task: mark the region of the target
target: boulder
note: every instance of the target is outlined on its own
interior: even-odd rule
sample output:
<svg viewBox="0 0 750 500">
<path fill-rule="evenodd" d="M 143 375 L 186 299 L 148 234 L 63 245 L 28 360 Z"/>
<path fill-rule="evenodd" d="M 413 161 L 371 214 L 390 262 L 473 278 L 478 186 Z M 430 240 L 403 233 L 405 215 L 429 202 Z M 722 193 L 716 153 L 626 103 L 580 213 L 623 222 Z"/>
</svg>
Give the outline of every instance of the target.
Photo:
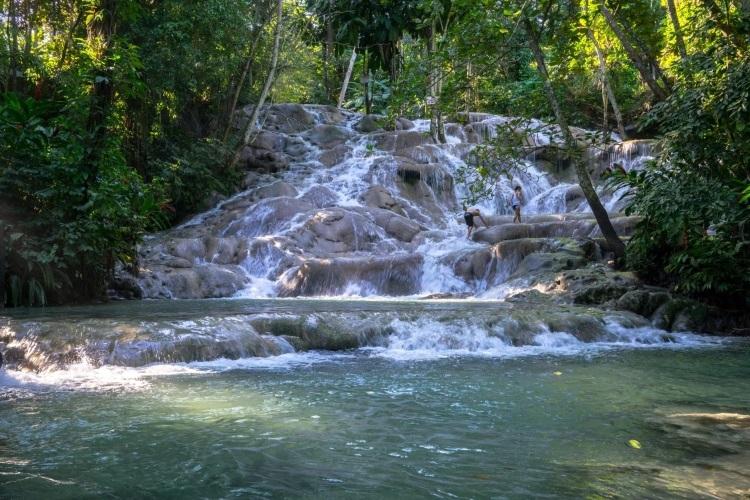
<svg viewBox="0 0 750 500">
<path fill-rule="evenodd" d="M 340 208 L 332 208 L 316 211 L 302 226 L 290 235 L 298 244 L 302 248 L 318 256 L 371 250 L 374 244 L 380 241 L 384 235 L 381 229 L 368 218 L 358 213 Z"/>
<path fill-rule="evenodd" d="M 414 128 L 415 127 L 414 123 L 410 120 L 406 118 L 402 117 L 398 117 L 396 121 L 396 130 L 410 130 Z"/>
<path fill-rule="evenodd" d="M 653 290 L 637 289 L 626 292 L 618 299 L 615 304 L 618 309 L 626 310 L 640 315 L 646 317 L 651 317 L 660 306 L 670 299 L 669 293 L 665 290 Z"/>
<path fill-rule="evenodd" d="M 384 229 L 387 234 L 403 242 L 411 242 L 417 234 L 424 229 L 419 224 L 407 218 L 388 210 L 375 208 L 369 211 L 376 224 Z"/>
<path fill-rule="evenodd" d="M 330 149 L 343 144 L 351 137 L 351 132 L 345 128 L 334 125 L 321 124 L 316 126 L 306 135 L 309 141 L 323 149 Z"/>
<path fill-rule="evenodd" d="M 331 167 L 336 165 L 345 160 L 352 150 L 350 147 L 343 144 L 341 144 L 329 149 L 323 151 L 318 158 L 318 161 L 326 167 Z"/>
<path fill-rule="evenodd" d="M 400 215 L 405 215 L 405 212 L 402 206 L 398 201 L 394 199 L 390 192 L 385 187 L 375 185 L 371 187 L 360 196 L 360 200 L 367 206 L 388 210 Z"/>
<path fill-rule="evenodd" d="M 241 217 L 232 217 L 226 228 L 223 232 L 223 236 L 253 237 L 274 232 L 278 230 L 298 215 L 313 209 L 313 205 L 307 201 L 289 197 L 278 197 L 274 198 L 264 199 L 253 205 L 243 212 Z"/>
<path fill-rule="evenodd" d="M 292 270 L 283 276 L 280 296 L 308 296 L 341 295 L 349 288 L 356 287 L 363 294 L 371 293 L 390 296 L 399 296 L 416 294 L 419 290 L 422 268 L 422 257 L 417 255 L 401 255 L 385 258 L 375 258 L 371 257 L 312 259 L 305 261 L 299 268 Z"/>
<path fill-rule="evenodd" d="M 313 114 L 308 112 L 303 105 L 297 104 L 277 104 L 268 106 L 263 121 L 263 130 L 280 132 L 286 134 L 300 133 L 312 127 L 315 123 L 315 118 Z M 254 106 L 250 105 L 243 108 L 242 112 L 245 116 L 245 121 L 252 114 Z"/>
<path fill-rule="evenodd" d="M 212 264 L 205 264 L 184 269 L 163 268 L 143 269 L 139 283 L 143 293 L 143 298 L 167 298 L 190 299 L 230 297 L 245 286 L 247 279 L 243 270 L 238 266 L 231 266 Z"/>
<path fill-rule="evenodd" d="M 382 115 L 369 114 L 362 117 L 355 127 L 356 130 L 362 133 L 370 133 L 384 129 L 382 124 L 385 119 Z"/>
<path fill-rule="evenodd" d="M 338 201 L 338 196 L 330 189 L 321 185 L 314 185 L 299 198 L 299 199 L 307 202 L 311 204 L 316 208 L 324 208 L 333 207 Z"/>
</svg>

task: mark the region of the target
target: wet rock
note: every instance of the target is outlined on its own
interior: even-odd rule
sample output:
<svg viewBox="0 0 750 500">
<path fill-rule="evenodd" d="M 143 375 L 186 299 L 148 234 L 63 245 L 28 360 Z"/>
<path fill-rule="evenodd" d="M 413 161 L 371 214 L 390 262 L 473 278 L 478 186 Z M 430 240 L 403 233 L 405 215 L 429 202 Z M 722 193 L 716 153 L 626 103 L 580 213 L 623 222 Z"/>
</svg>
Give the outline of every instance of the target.
<svg viewBox="0 0 750 500">
<path fill-rule="evenodd" d="M 229 297 L 233 295 L 246 285 L 247 279 L 245 272 L 238 266 L 232 266 L 212 264 L 205 264 L 186 269 L 162 268 L 144 269 L 140 284 L 143 294 L 143 298 L 171 298 L 188 299 Z"/>
<path fill-rule="evenodd" d="M 565 271 L 558 275 L 555 283 L 557 291 L 564 292 L 568 297 L 572 297 L 574 303 L 581 304 L 603 304 L 608 301 L 618 299 L 628 291 L 639 286 L 640 282 L 632 273 L 611 271 L 600 265 L 593 265 L 585 268 Z"/>
<path fill-rule="evenodd" d="M 277 152 L 282 152 L 285 147 L 287 139 L 286 135 L 274 132 L 264 131 L 260 131 L 255 137 L 250 144 L 250 147 Z"/>
<path fill-rule="evenodd" d="M 231 222 L 223 233 L 226 236 L 251 237 L 275 232 L 298 215 L 309 211 L 314 208 L 312 204 L 304 200 L 287 197 L 279 197 L 261 200 L 244 213 L 242 217 Z"/>
<path fill-rule="evenodd" d="M 410 130 L 414 128 L 415 127 L 414 123 L 410 120 L 406 118 L 402 117 L 398 117 L 396 121 L 396 130 Z"/>
<path fill-rule="evenodd" d="M 248 147 L 246 147 L 241 151 L 240 162 L 246 169 L 250 170 L 255 169 L 267 172 L 275 173 L 284 170 L 288 167 L 290 162 L 288 157 L 283 153 Z"/>
<path fill-rule="evenodd" d="M 594 228 L 595 222 L 588 220 L 572 220 L 568 221 L 542 222 L 526 224 L 505 224 L 497 226 L 492 226 L 476 231 L 472 234 L 472 240 L 494 244 L 502 241 L 526 238 L 545 238 L 556 237 L 579 238 L 587 236 Z"/>
<path fill-rule="evenodd" d="M 360 196 L 360 200 L 367 206 L 388 210 L 400 215 L 405 215 L 405 212 L 402 206 L 391 194 L 387 189 L 382 186 L 375 185 L 371 187 Z"/>
<path fill-rule="evenodd" d="M 317 256 L 372 250 L 373 245 L 382 239 L 383 235 L 382 230 L 369 218 L 361 214 L 341 208 L 331 208 L 317 211 L 296 231 L 292 235 L 298 245 Z"/>
<path fill-rule="evenodd" d="M 286 134 L 298 133 L 306 130 L 312 127 L 315 123 L 315 118 L 313 114 L 308 112 L 305 107 L 299 104 L 277 104 L 268 107 L 265 111 L 265 116 L 263 116 L 263 128 L 266 130 L 280 132 Z M 242 111 L 246 120 L 250 117 L 253 111 L 253 105 L 244 107 Z"/>
<path fill-rule="evenodd" d="M 390 152 L 407 149 L 426 144 L 431 144 L 432 140 L 429 135 L 425 135 L 415 130 L 398 130 L 394 132 L 387 132 L 373 135 L 372 137 L 374 142 L 379 149 Z"/>
<path fill-rule="evenodd" d="M 686 331 L 705 332 L 710 330 L 706 328 L 710 318 L 709 311 L 707 306 L 696 301 L 684 298 L 674 298 L 667 301 L 657 308 L 653 315 L 652 320 L 656 327 L 670 331 Z"/>
<path fill-rule="evenodd" d="M 602 320 L 592 316 L 568 314 L 551 314 L 544 319 L 551 332 L 564 332 L 572 335 L 583 342 L 592 342 L 603 338 L 606 334 L 605 324 Z"/>
<path fill-rule="evenodd" d="M 373 209 L 369 211 L 376 224 L 384 229 L 388 235 L 394 237 L 403 242 L 411 242 L 417 234 L 424 229 L 417 223 L 407 218 L 387 210 L 381 209 Z"/>
<path fill-rule="evenodd" d="M 375 115 L 372 114 L 368 115 L 364 115 L 360 120 L 355 127 L 359 132 L 364 133 L 371 133 L 383 129 L 383 123 L 385 119 L 382 115 Z"/>
<path fill-rule="evenodd" d="M 419 292 L 422 257 L 417 255 L 407 255 L 385 258 L 375 258 L 371 257 L 353 258 L 310 259 L 296 270 L 286 275 L 279 294 L 286 297 L 297 296 L 339 295 L 344 293 L 348 287 L 357 287 L 360 292 L 366 295 L 368 292 L 381 295 L 394 296 L 410 295 Z"/>
<path fill-rule="evenodd" d="M 626 292 L 616 302 L 616 307 L 620 309 L 630 311 L 645 317 L 651 317 L 658 308 L 671 298 L 666 291 L 656 291 L 637 289 Z"/>
<path fill-rule="evenodd" d="M 141 299 L 143 294 L 136 278 L 130 274 L 124 273 L 120 273 L 110 281 L 108 295 L 110 299 L 121 300 Z"/>
<path fill-rule="evenodd" d="M 320 163 L 327 167 L 331 167 L 343 162 L 351 152 L 351 147 L 341 144 L 322 152 L 318 159 Z"/>
<path fill-rule="evenodd" d="M 351 137 L 351 132 L 345 128 L 333 125 L 322 124 L 320 125 L 316 125 L 308 134 L 308 139 L 314 144 L 324 149 L 330 149 L 343 144 Z"/>
<path fill-rule="evenodd" d="M 295 198 L 298 194 L 298 190 L 291 185 L 283 181 L 274 181 L 274 182 L 258 187 L 240 196 L 226 202 L 221 206 L 225 210 L 236 210 L 246 208 L 260 200 L 268 198 L 285 197 Z"/>
<path fill-rule="evenodd" d="M 315 185 L 302 195 L 300 199 L 311 204 L 316 208 L 326 208 L 333 207 L 338 201 L 338 196 L 327 187 L 320 185 Z"/>
</svg>

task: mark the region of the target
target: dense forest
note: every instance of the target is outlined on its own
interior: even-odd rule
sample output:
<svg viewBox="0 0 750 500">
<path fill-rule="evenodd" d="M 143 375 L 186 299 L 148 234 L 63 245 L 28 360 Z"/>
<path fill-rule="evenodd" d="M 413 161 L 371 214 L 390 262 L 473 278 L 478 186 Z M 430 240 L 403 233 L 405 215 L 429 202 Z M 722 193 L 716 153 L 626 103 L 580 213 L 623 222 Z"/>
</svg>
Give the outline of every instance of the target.
<svg viewBox="0 0 750 500">
<path fill-rule="evenodd" d="M 252 140 L 263 117 L 263 104 L 286 102 L 331 104 L 354 111 L 379 114 L 387 125 L 399 117 L 430 118 L 433 141 L 444 141 L 443 124 L 473 110 L 557 122 L 571 156 L 577 147 L 568 125 L 618 133 L 623 139 L 647 137 L 659 140 L 659 156 L 648 169 L 616 176 L 612 182 L 629 185 L 633 194 L 629 210 L 644 217 L 635 234 L 621 250 L 615 234 L 611 244 L 621 263 L 654 283 L 713 302 L 743 304 L 750 291 L 750 250 L 745 224 L 750 218 L 750 0 L 160 0 L 0 0 L 0 74 L 0 304 L 14 306 L 100 299 L 117 266 L 137 267 L 135 247 L 146 233 L 169 227 L 239 188 L 245 168 L 238 151 Z M 250 119 L 238 124 L 238 109 L 254 104 Z M 577 170 L 583 191 L 591 182 L 584 166 Z M 592 206 L 605 236 L 607 219 Z"/>
</svg>

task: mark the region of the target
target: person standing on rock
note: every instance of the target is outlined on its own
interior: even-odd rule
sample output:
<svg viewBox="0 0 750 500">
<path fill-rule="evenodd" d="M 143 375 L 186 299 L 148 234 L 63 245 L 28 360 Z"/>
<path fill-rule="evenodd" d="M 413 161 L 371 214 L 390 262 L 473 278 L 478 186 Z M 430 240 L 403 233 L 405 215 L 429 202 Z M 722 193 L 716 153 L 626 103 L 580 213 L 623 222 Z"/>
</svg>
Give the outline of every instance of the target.
<svg viewBox="0 0 750 500">
<path fill-rule="evenodd" d="M 488 225 L 482 216 L 478 208 L 471 208 L 467 210 L 464 206 L 464 219 L 467 226 L 467 238 L 471 239 L 471 235 L 475 225 L 474 220 L 475 216 L 479 217 L 483 224 L 488 228 Z"/>
<path fill-rule="evenodd" d="M 514 212 L 514 216 L 513 223 L 521 223 L 521 205 L 523 201 L 523 195 L 521 186 L 515 186 L 513 194 L 511 198 L 511 206 Z"/>
</svg>

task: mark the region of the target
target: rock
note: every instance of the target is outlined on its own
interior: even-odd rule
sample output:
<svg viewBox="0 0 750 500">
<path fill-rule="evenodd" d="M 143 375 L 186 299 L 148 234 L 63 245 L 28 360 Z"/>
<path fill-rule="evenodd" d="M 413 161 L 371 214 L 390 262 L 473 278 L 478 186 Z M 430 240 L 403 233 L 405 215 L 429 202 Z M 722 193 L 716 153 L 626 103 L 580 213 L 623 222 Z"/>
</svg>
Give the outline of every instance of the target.
<svg viewBox="0 0 750 500">
<path fill-rule="evenodd" d="M 674 298 L 667 301 L 657 308 L 653 315 L 652 320 L 656 327 L 670 331 L 682 331 L 707 332 L 706 326 L 709 321 L 709 309 L 705 305 L 693 300 L 684 298 Z"/>
<path fill-rule="evenodd" d="M 651 317 L 658 308 L 670 298 L 669 294 L 665 291 L 656 291 L 638 289 L 625 292 L 616 302 L 616 307 L 620 309 L 630 311 L 645 317 Z"/>
<path fill-rule="evenodd" d="M 305 109 L 305 107 L 299 104 L 276 104 L 268 107 L 264 118 L 263 129 L 270 131 L 275 131 L 287 134 L 299 133 L 311 128 L 315 123 L 315 117 Z M 245 121 L 251 116 L 254 106 L 250 105 L 245 107 L 242 111 Z"/>
<path fill-rule="evenodd" d="M 400 215 L 405 215 L 405 211 L 400 203 L 394 199 L 390 192 L 385 187 L 375 185 L 371 187 L 360 196 L 360 200 L 370 207 L 373 207 L 388 210 Z"/>
<path fill-rule="evenodd" d="M 432 139 L 428 136 L 426 136 L 419 132 L 414 130 L 398 130 L 394 132 L 386 132 L 372 135 L 373 141 L 379 149 L 390 152 L 407 149 L 426 144 L 432 144 Z"/>
<path fill-rule="evenodd" d="M 300 214 L 314 209 L 312 204 L 304 200 L 287 197 L 277 197 L 262 200 L 249 208 L 241 218 L 234 219 L 222 233 L 226 236 L 251 237 L 274 232 Z"/>
<path fill-rule="evenodd" d="M 229 297 L 244 287 L 247 281 L 246 275 L 241 267 L 213 264 L 206 264 L 187 269 L 145 269 L 140 282 L 143 293 L 143 298 L 171 298 L 188 299 Z"/>
<path fill-rule="evenodd" d="M 417 234 L 423 230 L 421 226 L 415 222 L 408 219 L 391 211 L 382 209 L 371 209 L 370 213 L 376 224 L 384 229 L 388 235 L 394 237 L 403 242 L 411 242 Z"/>
<path fill-rule="evenodd" d="M 230 211 L 244 209 L 250 206 L 260 200 L 268 198 L 285 197 L 293 198 L 299 195 L 296 188 L 283 181 L 275 181 L 256 188 L 244 194 L 231 199 L 221 205 L 222 209 Z"/>
<path fill-rule="evenodd" d="M 382 115 L 377 115 L 371 114 L 369 115 L 364 115 L 360 120 L 355 127 L 358 132 L 365 133 L 369 133 L 384 129 L 383 128 L 382 124 L 385 119 Z"/>
<path fill-rule="evenodd" d="M 109 298 L 119 300 L 126 300 L 141 299 L 143 294 L 136 278 L 129 274 L 125 273 L 119 273 L 109 282 Z"/>
<path fill-rule="evenodd" d="M 545 322 L 549 328 L 551 332 L 564 332 L 572 335 L 583 342 L 592 342 L 603 338 L 606 334 L 604 322 L 592 316 L 567 314 L 552 314 L 547 317 Z"/>
<path fill-rule="evenodd" d="M 374 244 L 380 241 L 384 235 L 381 229 L 369 218 L 358 213 L 337 207 L 317 211 L 297 230 L 291 236 L 299 246 L 317 256 L 372 250 Z"/>
<path fill-rule="evenodd" d="M 403 182 L 414 185 L 419 181 L 423 181 L 433 189 L 436 194 L 449 193 L 452 195 L 453 189 L 453 178 L 440 164 L 418 164 L 403 158 L 397 158 L 397 175 Z"/>
<path fill-rule="evenodd" d="M 289 165 L 289 159 L 285 154 L 251 147 L 245 147 L 242 151 L 240 157 L 240 162 L 247 169 L 255 169 L 267 172 L 275 173 L 286 169 Z"/>
<path fill-rule="evenodd" d="M 340 144 L 331 149 L 323 151 L 318 158 L 318 161 L 326 167 L 331 167 L 336 165 L 345 160 L 352 150 L 350 147 L 343 144 Z"/>
<path fill-rule="evenodd" d="M 605 266 L 595 264 L 585 268 L 564 271 L 557 276 L 555 283 L 556 291 L 561 292 L 578 304 L 603 304 L 608 301 L 618 299 L 628 291 L 637 287 L 641 282 L 631 273 L 607 270 Z"/>
<path fill-rule="evenodd" d="M 345 128 L 333 125 L 322 124 L 320 125 L 316 125 L 307 135 L 308 139 L 314 144 L 324 149 L 330 149 L 343 144 L 351 137 L 351 132 Z"/>
<path fill-rule="evenodd" d="M 296 270 L 287 274 L 282 281 L 280 295 L 285 297 L 298 296 L 341 295 L 350 287 L 357 287 L 365 296 L 368 292 L 381 295 L 394 296 L 410 295 L 418 292 L 422 269 L 422 258 L 418 255 L 405 255 L 385 258 L 364 257 L 360 258 L 345 258 L 311 259 L 306 261 Z"/>
<path fill-rule="evenodd" d="M 333 207 L 338 201 L 338 196 L 327 187 L 320 185 L 315 185 L 302 195 L 299 199 L 307 202 L 311 204 L 316 208 L 326 208 Z"/>
<path fill-rule="evenodd" d="M 505 224 L 475 231 L 472 235 L 472 240 L 494 244 L 503 241 L 524 238 L 545 238 L 558 237 L 577 238 L 584 237 L 592 231 L 596 223 L 591 220 L 570 220 L 568 221 L 542 222 L 526 224 Z"/>
<path fill-rule="evenodd" d="M 283 152 L 286 144 L 287 136 L 279 133 L 266 131 L 260 131 L 255 137 L 250 144 L 250 147 L 272 151 Z"/>
<path fill-rule="evenodd" d="M 402 117 L 398 117 L 396 121 L 396 130 L 410 130 L 414 128 L 415 127 L 414 123 L 410 120 L 406 118 Z"/>
</svg>

